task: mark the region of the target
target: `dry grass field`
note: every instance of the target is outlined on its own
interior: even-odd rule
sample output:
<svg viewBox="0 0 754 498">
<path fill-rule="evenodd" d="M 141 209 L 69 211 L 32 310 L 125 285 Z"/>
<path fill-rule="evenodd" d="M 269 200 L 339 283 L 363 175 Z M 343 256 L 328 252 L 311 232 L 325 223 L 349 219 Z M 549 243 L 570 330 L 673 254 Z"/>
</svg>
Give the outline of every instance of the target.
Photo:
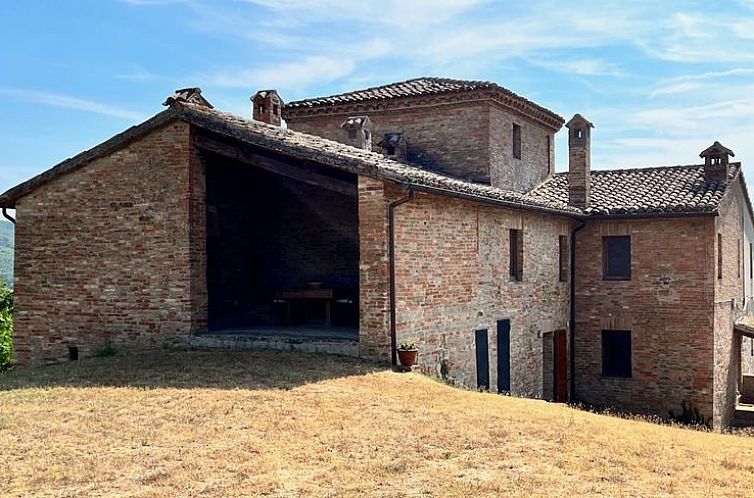
<svg viewBox="0 0 754 498">
<path fill-rule="evenodd" d="M 395 373 L 372 364 L 335 357 L 281 353 L 167 352 L 130 357 L 119 356 L 0 374 L 0 496 L 131 496 L 135 497 L 214 496 L 540 496 L 754 496 L 754 438 L 712 434 L 587 413 L 564 406 L 455 389 L 419 375 Z"/>
</svg>

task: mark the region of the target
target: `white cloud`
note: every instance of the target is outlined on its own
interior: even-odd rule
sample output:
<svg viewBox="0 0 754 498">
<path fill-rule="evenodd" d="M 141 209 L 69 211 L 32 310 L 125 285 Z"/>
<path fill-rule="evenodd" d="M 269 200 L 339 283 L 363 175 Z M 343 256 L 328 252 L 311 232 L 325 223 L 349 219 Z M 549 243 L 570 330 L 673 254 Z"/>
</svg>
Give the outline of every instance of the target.
<svg viewBox="0 0 754 498">
<path fill-rule="evenodd" d="M 98 114 L 131 121 L 138 121 L 143 119 L 144 115 L 135 111 L 122 107 L 56 93 L 34 90 L 10 87 L 0 87 L 0 94 L 13 100 L 62 108 Z"/>
<path fill-rule="evenodd" d="M 530 63 L 551 70 L 569 74 L 589 76 L 621 76 L 626 74 L 618 64 L 605 61 L 600 59 L 590 58 L 584 58 L 582 59 L 544 60 L 529 60 Z"/>
<path fill-rule="evenodd" d="M 733 24 L 730 18 L 738 14 L 722 11 L 710 12 L 678 12 L 658 24 L 662 29 L 649 38 L 642 39 L 638 43 L 649 55 L 662 60 L 685 63 L 730 63 L 754 61 L 754 54 L 750 40 L 751 34 L 745 30 L 754 19 L 743 17 Z M 739 25 L 739 30 L 730 28 Z"/>
<path fill-rule="evenodd" d="M 263 88 L 305 88 L 312 84 L 333 81 L 348 75 L 355 69 L 355 63 L 345 58 L 337 59 L 325 57 L 310 57 L 298 61 L 288 62 L 261 68 L 249 69 L 237 69 L 223 70 L 199 76 L 200 80 L 214 86 L 230 88 L 244 88 L 251 91 Z"/>
<path fill-rule="evenodd" d="M 650 98 L 654 98 L 663 95 L 671 95 L 685 93 L 698 89 L 701 86 L 697 83 L 686 81 L 688 82 L 683 82 L 661 86 L 661 87 L 655 90 L 650 94 Z"/>
<path fill-rule="evenodd" d="M 117 78 L 120 79 L 136 83 L 145 83 L 160 80 L 165 78 L 152 72 L 146 69 L 139 67 L 127 72 L 116 75 Z"/>
<path fill-rule="evenodd" d="M 245 0 L 246 2 L 260 6 L 303 23 L 326 21 L 331 22 L 335 20 L 376 25 L 389 25 L 412 29 L 421 29 L 422 26 L 433 25 L 451 20 L 471 8 L 486 3 L 490 0 L 384 0 L 380 2 L 358 2 L 351 0 L 320 0 L 315 2 L 308 0 Z"/>
<path fill-rule="evenodd" d="M 734 68 L 729 70 L 708 72 L 679 76 L 663 80 L 655 90 L 651 92 L 650 97 L 653 98 L 664 95 L 674 95 L 698 91 L 702 91 L 708 95 L 716 88 L 730 88 L 739 83 L 732 82 L 735 77 L 754 75 L 754 69 L 750 68 Z"/>
</svg>

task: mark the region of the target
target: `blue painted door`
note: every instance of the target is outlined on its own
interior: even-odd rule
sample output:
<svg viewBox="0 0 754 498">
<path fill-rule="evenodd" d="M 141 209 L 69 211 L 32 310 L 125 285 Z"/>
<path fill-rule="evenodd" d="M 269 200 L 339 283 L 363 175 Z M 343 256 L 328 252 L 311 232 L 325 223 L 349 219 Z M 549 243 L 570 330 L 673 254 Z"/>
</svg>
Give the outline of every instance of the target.
<svg viewBox="0 0 754 498">
<path fill-rule="evenodd" d="M 488 341 L 488 333 L 487 329 L 475 330 L 476 365 L 477 369 L 477 387 L 485 389 L 489 389 L 489 364 Z"/>
<path fill-rule="evenodd" d="M 510 320 L 506 320 L 497 321 L 497 378 L 498 392 L 510 392 Z"/>
</svg>

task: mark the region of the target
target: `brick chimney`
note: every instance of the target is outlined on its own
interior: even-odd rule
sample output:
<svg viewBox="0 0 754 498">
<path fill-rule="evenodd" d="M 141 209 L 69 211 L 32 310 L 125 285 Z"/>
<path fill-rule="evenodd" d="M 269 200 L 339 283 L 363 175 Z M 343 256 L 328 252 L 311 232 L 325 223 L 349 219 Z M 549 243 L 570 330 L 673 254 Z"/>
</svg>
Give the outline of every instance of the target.
<svg viewBox="0 0 754 498">
<path fill-rule="evenodd" d="M 582 208 L 589 206 L 590 190 L 590 130 L 595 126 L 579 114 L 575 114 L 571 120 L 565 125 L 569 131 L 569 172 L 568 177 L 569 205 Z"/>
<path fill-rule="evenodd" d="M 700 157 L 705 159 L 704 170 L 705 181 L 728 182 L 730 165 L 729 162 L 729 156 L 735 156 L 734 152 L 721 144 L 716 140 L 712 145 L 700 153 Z"/>
<path fill-rule="evenodd" d="M 252 119 L 277 126 L 281 126 L 282 121 L 281 117 L 283 102 L 276 90 L 260 90 L 249 99 L 252 101 Z"/>
<path fill-rule="evenodd" d="M 353 116 L 346 119 L 341 125 L 345 135 L 343 143 L 362 149 L 372 151 L 372 128 L 371 121 L 368 116 Z"/>
</svg>

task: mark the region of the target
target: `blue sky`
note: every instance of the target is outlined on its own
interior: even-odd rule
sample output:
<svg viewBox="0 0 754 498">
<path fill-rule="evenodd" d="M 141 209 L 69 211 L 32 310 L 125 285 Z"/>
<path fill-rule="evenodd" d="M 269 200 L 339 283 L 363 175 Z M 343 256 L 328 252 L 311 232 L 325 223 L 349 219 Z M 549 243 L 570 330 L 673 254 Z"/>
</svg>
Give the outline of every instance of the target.
<svg viewBox="0 0 754 498">
<path fill-rule="evenodd" d="M 198 86 L 216 107 L 243 115 L 250 114 L 248 97 L 259 88 L 276 88 L 286 100 L 329 94 L 423 76 L 492 80 L 567 117 L 579 111 L 597 125 L 593 135 L 593 168 L 606 168 L 697 163 L 698 153 L 716 139 L 735 151 L 751 182 L 754 177 L 754 0 L 657 2 L 649 1 L 504 2 L 484 0 L 383 0 L 379 2 L 279 0 L 117 0 L 4 2 L 0 9 L 0 129 L 0 192 L 162 110 L 160 102 L 177 87 Z M 556 140 L 557 166 L 562 171 L 568 162 L 564 132 Z"/>
</svg>

